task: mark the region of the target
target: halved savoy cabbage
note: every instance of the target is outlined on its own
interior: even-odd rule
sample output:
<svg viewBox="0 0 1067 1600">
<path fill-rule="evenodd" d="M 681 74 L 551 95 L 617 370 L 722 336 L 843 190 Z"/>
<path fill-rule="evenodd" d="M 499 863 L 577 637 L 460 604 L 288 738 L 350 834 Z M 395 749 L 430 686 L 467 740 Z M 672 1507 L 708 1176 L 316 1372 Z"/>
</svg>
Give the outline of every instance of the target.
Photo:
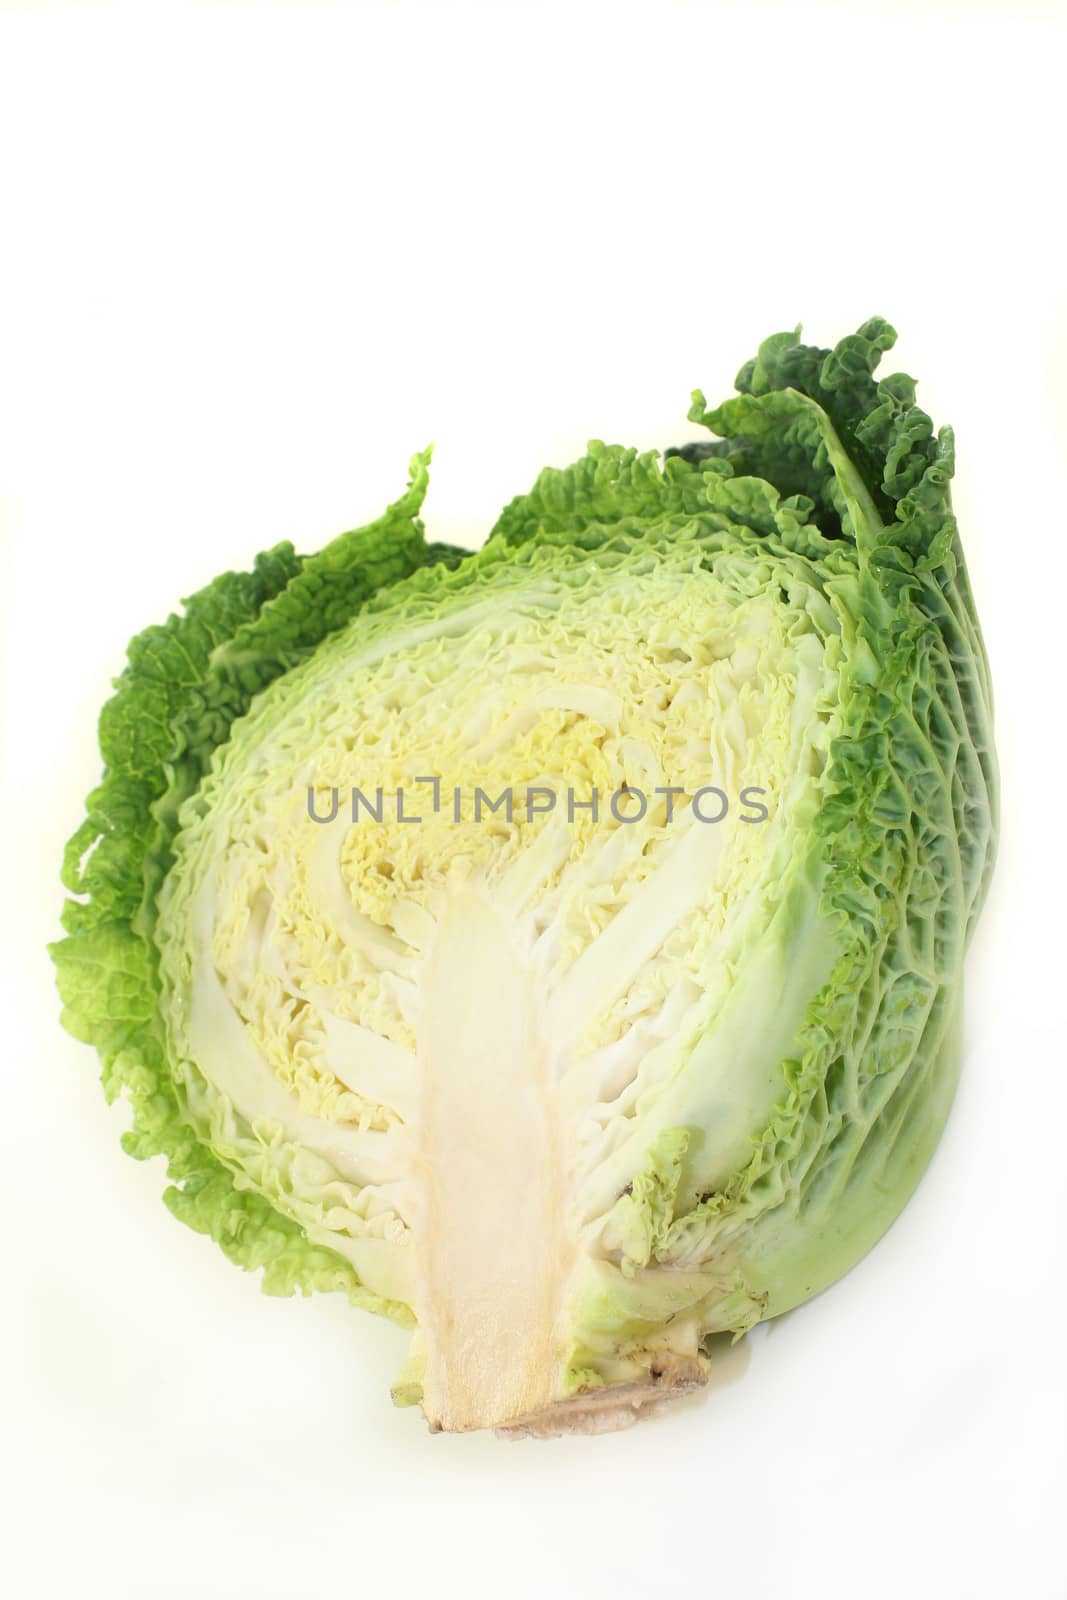
<svg viewBox="0 0 1067 1600">
<path fill-rule="evenodd" d="M 877 318 L 829 351 L 776 335 L 738 375 L 738 395 L 710 412 L 699 394 L 689 415 L 720 438 L 659 457 L 601 444 L 509 505 L 477 554 L 426 543 L 419 518 L 429 456 L 415 457 L 409 491 L 378 520 L 303 558 L 285 543 L 191 597 L 183 612 L 137 636 L 99 727 L 106 772 L 66 853 L 66 937 L 53 947 L 68 1029 L 100 1050 L 107 1093 L 132 1102 L 131 1155 L 167 1157 L 169 1208 L 278 1293 L 334 1288 L 414 1329 L 395 1398 L 420 1403 L 432 1428 L 544 1432 L 611 1427 L 704 1380 L 707 1338 L 795 1307 L 846 1271 L 890 1225 L 930 1160 L 960 1068 L 961 964 L 993 861 L 995 777 L 988 673 L 949 499 L 953 436 L 933 431 L 906 376 L 871 376 L 895 334 Z"/>
</svg>

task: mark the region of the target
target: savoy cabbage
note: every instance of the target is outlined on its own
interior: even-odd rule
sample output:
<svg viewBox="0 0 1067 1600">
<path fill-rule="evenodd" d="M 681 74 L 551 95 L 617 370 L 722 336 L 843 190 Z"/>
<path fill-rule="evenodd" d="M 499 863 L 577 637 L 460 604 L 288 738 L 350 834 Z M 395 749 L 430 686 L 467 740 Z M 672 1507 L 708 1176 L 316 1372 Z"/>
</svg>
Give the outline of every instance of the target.
<svg viewBox="0 0 1067 1600">
<path fill-rule="evenodd" d="M 708 1336 L 787 1311 L 843 1274 L 889 1226 L 923 1172 L 945 1121 L 960 1067 L 961 965 L 992 866 L 996 791 L 988 672 L 949 498 L 953 436 L 934 432 L 907 376 L 873 377 L 894 332 L 877 318 L 828 351 L 779 334 L 738 375 L 737 394 L 713 410 L 697 395 L 690 416 L 717 437 L 659 456 L 600 444 L 511 503 L 476 554 L 427 543 L 420 518 L 429 456 L 416 456 L 407 492 L 378 520 L 305 557 L 282 544 L 192 596 L 179 614 L 137 636 L 99 726 L 105 773 L 66 852 L 66 936 L 53 947 L 67 1028 L 101 1053 L 105 1090 L 132 1103 L 128 1152 L 167 1159 L 169 1208 L 278 1293 L 332 1288 L 414 1330 L 395 1398 L 420 1403 L 432 1428 L 534 1431 L 611 1427 L 704 1380 Z"/>
</svg>

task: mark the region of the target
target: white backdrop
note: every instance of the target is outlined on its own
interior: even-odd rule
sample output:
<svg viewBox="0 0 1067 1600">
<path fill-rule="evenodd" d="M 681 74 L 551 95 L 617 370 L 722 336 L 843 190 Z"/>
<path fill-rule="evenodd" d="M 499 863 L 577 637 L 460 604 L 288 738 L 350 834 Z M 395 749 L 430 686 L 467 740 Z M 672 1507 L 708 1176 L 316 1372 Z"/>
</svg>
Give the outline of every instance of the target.
<svg viewBox="0 0 1067 1600">
<path fill-rule="evenodd" d="M 1062 219 L 1064 9 L 1037 5 L 569 5 L 0 5 L 0 509 L 4 530 L 6 974 L 11 980 L 3 1105 L 7 1507 L 16 1513 L 5 1551 L 20 1597 L 324 1599 L 327 1595 L 599 1596 L 717 1592 L 870 1600 L 1050 1600 L 1067 1592 L 1061 1525 L 1065 1476 L 1064 1113 L 1062 755 L 1067 392 Z M 427 521 L 432 536 L 477 545 L 505 500 L 595 436 L 648 446 L 683 440 L 690 388 L 721 398 L 762 336 L 800 321 L 816 342 L 832 342 L 877 310 L 902 331 L 891 363 L 917 375 L 925 408 L 958 428 L 958 509 L 997 688 L 1005 827 L 997 881 L 970 961 L 965 1076 L 945 1141 L 915 1200 L 873 1256 L 818 1301 L 721 1354 L 708 1397 L 622 1435 L 508 1446 L 489 1436 L 434 1437 L 387 1398 L 406 1336 L 331 1299 L 278 1303 L 163 1211 L 159 1164 L 137 1167 L 117 1148 L 124 1113 L 104 1107 L 90 1053 L 60 1033 L 45 941 L 57 932 L 59 850 L 97 773 L 93 722 L 129 636 L 220 571 L 284 537 L 307 549 L 379 511 L 403 484 L 410 452 L 437 442 Z"/>
</svg>

